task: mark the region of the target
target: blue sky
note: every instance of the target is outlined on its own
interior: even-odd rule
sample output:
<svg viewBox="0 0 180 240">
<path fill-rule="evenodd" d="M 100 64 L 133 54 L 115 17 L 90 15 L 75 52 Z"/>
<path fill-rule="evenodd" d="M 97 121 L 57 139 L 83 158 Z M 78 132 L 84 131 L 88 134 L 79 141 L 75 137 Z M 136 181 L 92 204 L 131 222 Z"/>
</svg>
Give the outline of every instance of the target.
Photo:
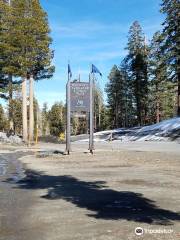
<svg viewBox="0 0 180 240">
<path fill-rule="evenodd" d="M 136 20 L 139 21 L 148 39 L 150 39 L 153 33 L 161 28 L 163 17 L 159 12 L 161 0 L 40 0 L 41 3 L 44 9 L 48 14 L 50 27 L 52 31 L 51 34 L 53 39 L 53 43 L 52 47 L 55 51 L 55 57 L 53 61 L 56 69 L 53 79 L 41 81 L 35 84 L 36 97 L 42 107 L 43 102 L 48 102 L 49 106 L 53 104 L 56 101 L 65 101 L 65 86 L 67 79 L 67 63 L 69 58 L 73 74 L 75 79 L 80 71 L 82 80 L 87 81 L 91 63 L 93 63 L 99 68 L 103 75 L 103 77 L 98 79 L 100 85 L 103 89 L 108 80 L 107 77 L 113 64 L 120 64 L 121 60 L 126 54 L 125 48 L 127 43 L 127 36 L 130 25 Z"/>
</svg>

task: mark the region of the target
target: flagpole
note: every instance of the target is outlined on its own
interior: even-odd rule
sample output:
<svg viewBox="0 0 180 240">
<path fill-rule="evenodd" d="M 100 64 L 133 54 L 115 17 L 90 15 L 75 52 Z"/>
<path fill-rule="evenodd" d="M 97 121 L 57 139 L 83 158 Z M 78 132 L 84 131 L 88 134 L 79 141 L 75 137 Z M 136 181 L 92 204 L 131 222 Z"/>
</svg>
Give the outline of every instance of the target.
<svg viewBox="0 0 180 240">
<path fill-rule="evenodd" d="M 93 154 L 94 146 L 94 75 L 92 72 L 89 76 L 90 86 L 90 129 L 89 144 L 89 149 L 91 154 Z"/>
<path fill-rule="evenodd" d="M 68 72 L 68 81 L 66 85 L 66 152 L 69 156 L 71 149 L 71 140 L 70 142 L 71 134 L 71 119 L 70 112 L 71 114 L 70 105 L 70 79 L 71 79 L 69 71 Z"/>
<path fill-rule="evenodd" d="M 92 64 L 91 67 L 91 74 L 89 75 L 90 89 L 90 119 L 89 121 L 90 125 L 89 129 L 90 127 L 89 143 L 89 147 L 90 153 L 94 154 L 93 153 L 94 147 L 94 93 L 95 77 L 95 73 L 101 74 L 99 75 L 102 76 L 102 74 L 94 64 Z"/>
</svg>

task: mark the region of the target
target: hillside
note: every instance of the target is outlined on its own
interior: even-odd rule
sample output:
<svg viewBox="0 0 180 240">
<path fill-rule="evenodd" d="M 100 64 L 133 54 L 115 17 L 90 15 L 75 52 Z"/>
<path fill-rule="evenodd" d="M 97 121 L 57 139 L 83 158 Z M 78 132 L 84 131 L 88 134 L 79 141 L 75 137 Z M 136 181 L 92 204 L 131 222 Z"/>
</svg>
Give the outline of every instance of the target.
<svg viewBox="0 0 180 240">
<path fill-rule="evenodd" d="M 123 128 L 105 131 L 95 133 L 95 141 L 108 141 L 112 139 L 114 141 L 118 140 L 123 141 L 170 141 L 179 140 L 180 138 L 180 118 L 171 118 L 173 119 L 166 120 L 156 124 L 143 127 L 129 128 Z M 88 141 L 88 139 L 83 139 L 85 140 L 79 140 L 82 141 Z"/>
</svg>

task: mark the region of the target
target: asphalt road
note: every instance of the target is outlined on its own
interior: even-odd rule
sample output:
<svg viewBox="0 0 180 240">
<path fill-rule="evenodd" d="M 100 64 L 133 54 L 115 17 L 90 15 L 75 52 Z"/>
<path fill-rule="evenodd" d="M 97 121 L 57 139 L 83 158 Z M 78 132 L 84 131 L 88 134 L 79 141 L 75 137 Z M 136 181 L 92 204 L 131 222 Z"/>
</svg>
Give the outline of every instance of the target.
<svg viewBox="0 0 180 240">
<path fill-rule="evenodd" d="M 10 151 L 0 150 L 0 240 L 85 240 L 110 240 L 125 239 L 129 240 L 140 239 L 134 234 L 134 229 L 139 226 L 145 229 L 165 229 L 173 230 L 174 234 L 146 234 L 142 240 L 178 240 L 180 235 L 180 199 L 179 182 L 180 162 L 180 149 L 178 143 L 120 143 L 114 142 L 110 143 L 96 143 L 96 150 L 94 156 L 88 154 L 88 143 L 73 143 L 71 148 L 75 151 L 69 157 L 60 154 L 65 149 L 65 145 L 53 144 L 41 144 L 32 148 L 33 153 L 24 147 L 19 151 L 19 147 L 9 147 Z M 59 154 L 53 154 L 53 150 L 59 150 Z M 20 157 L 24 158 L 18 161 Z"/>
<path fill-rule="evenodd" d="M 34 199 L 33 194 L 25 190 L 16 189 L 16 185 L 11 185 L 17 183 L 21 179 L 25 177 L 23 166 L 19 160 L 17 159 L 28 154 L 27 153 L 17 152 L 13 152 L 11 153 L 6 153 L 0 154 L 0 240 L 25 240 L 27 236 L 25 231 L 28 227 L 27 218 L 28 211 L 31 210 L 34 203 Z M 31 237 L 36 237 L 33 231 Z M 33 239 L 39 239 L 35 238 Z"/>
</svg>

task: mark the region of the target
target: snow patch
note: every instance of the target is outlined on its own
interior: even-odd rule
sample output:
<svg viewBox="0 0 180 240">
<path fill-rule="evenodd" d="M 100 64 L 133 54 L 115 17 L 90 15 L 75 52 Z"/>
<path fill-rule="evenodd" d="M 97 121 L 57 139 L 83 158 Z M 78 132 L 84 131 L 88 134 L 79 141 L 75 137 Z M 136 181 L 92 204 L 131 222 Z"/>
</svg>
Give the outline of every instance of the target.
<svg viewBox="0 0 180 240">
<path fill-rule="evenodd" d="M 17 144 L 21 144 L 22 143 L 22 139 L 19 137 L 15 135 L 13 137 L 12 135 L 8 137 L 6 134 L 7 133 L 0 132 L 0 143 L 6 143 Z"/>
<path fill-rule="evenodd" d="M 116 141 L 120 141 L 124 142 L 129 141 L 164 141 L 175 140 L 180 139 L 180 117 L 176 118 L 174 118 L 167 120 L 163 121 L 159 123 L 147 126 L 141 127 L 129 128 L 121 128 L 117 129 L 98 132 L 94 134 L 94 141 L 96 142 L 113 140 Z M 83 142 L 87 142 L 88 140 L 89 139 L 85 139 L 79 141 Z"/>
</svg>

